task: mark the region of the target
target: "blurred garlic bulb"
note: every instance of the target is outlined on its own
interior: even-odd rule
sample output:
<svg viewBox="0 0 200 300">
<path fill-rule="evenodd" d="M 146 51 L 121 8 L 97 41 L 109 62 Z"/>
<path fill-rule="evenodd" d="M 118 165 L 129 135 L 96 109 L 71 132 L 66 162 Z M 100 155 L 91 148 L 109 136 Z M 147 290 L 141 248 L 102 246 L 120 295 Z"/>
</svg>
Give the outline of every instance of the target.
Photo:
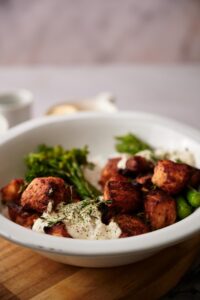
<svg viewBox="0 0 200 300">
<path fill-rule="evenodd" d="M 72 114 L 83 111 L 107 112 L 111 113 L 117 111 L 117 106 L 116 108 L 115 100 L 113 95 L 109 93 L 101 93 L 96 96 L 96 97 L 88 99 L 84 99 L 76 102 L 77 101 L 72 101 L 64 103 L 57 104 L 49 108 L 46 114 L 49 115 L 61 115 Z"/>
</svg>

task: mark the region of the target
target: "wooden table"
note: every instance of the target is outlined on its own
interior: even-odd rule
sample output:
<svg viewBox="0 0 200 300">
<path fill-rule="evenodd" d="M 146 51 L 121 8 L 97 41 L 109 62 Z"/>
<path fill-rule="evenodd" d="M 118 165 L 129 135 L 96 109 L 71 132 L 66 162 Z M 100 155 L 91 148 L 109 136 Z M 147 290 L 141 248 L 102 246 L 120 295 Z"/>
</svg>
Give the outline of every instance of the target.
<svg viewBox="0 0 200 300">
<path fill-rule="evenodd" d="M 148 300 L 158 299 L 178 283 L 180 279 L 199 255 L 200 251 L 200 239 L 199 235 L 183 243 L 164 250 L 157 254 L 143 261 L 134 264 L 121 267 L 104 269 L 94 269 L 80 268 L 66 265 L 55 262 L 43 257 L 28 249 L 20 247 L 0 238 L 0 300 L 20 299 L 25 300 L 30 299 L 39 300 L 43 299 L 54 300 L 83 300 L 116 300 L 121 299 L 126 300 L 130 299 L 139 300 L 143 299 Z"/>
</svg>

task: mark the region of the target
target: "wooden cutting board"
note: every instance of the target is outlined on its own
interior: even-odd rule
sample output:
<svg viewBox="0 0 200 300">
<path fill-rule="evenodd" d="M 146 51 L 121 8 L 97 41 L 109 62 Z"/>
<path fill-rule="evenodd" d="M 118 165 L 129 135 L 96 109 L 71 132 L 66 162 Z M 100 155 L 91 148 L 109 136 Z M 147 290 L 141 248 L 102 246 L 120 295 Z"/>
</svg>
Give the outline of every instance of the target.
<svg viewBox="0 0 200 300">
<path fill-rule="evenodd" d="M 181 278 L 200 253 L 200 236 L 198 235 L 187 241 L 178 245 L 168 248 L 153 256 L 143 261 L 126 266 L 106 269 L 96 269 L 80 268 L 66 265 L 55 262 L 41 256 L 28 249 L 20 247 L 0 238 L 0 300 L 17 299 L 27 299 L 42 300 L 40 299 L 57 300 L 63 299 L 70 300 L 90 300 L 139 299 L 151 300 L 158 299 L 178 283 Z"/>
</svg>

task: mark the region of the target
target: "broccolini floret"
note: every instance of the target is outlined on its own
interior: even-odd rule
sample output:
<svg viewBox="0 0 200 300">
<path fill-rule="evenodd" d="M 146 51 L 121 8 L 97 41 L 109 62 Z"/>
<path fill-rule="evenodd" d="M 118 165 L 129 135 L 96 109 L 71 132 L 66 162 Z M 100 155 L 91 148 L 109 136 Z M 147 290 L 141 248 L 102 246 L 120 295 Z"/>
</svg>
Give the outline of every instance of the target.
<svg viewBox="0 0 200 300">
<path fill-rule="evenodd" d="M 54 147 L 43 145 L 39 145 L 37 151 L 33 153 L 28 154 L 25 158 L 25 162 L 27 167 L 25 178 L 28 183 L 32 181 L 34 178 L 39 177 L 53 176 L 62 178 L 69 184 L 73 186 L 78 194 L 82 199 L 89 198 L 93 198 L 101 194 L 100 192 L 85 179 L 83 171 L 83 167 L 92 167 L 92 164 L 87 161 L 87 157 L 89 152 L 87 146 L 83 147 L 82 149 L 76 148 L 70 150 L 66 150 L 61 146 L 54 146 Z"/>
<path fill-rule="evenodd" d="M 127 134 L 122 136 L 118 136 L 114 139 L 118 140 L 115 146 L 116 150 L 121 153 L 127 153 L 133 155 L 140 151 L 148 149 L 148 150 L 152 150 L 152 147 L 140 139 L 136 136 L 130 133 Z"/>
</svg>

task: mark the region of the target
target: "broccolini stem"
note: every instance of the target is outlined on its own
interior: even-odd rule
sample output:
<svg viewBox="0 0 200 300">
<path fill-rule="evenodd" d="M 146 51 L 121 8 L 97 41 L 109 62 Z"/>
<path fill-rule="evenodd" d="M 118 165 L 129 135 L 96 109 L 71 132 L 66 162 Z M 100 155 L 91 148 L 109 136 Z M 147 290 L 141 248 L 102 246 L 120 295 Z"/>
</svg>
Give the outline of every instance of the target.
<svg viewBox="0 0 200 300">
<path fill-rule="evenodd" d="M 34 178 L 39 177 L 53 176 L 62 178 L 68 183 L 74 186 L 76 191 L 82 199 L 89 198 L 94 198 L 101 194 L 97 189 L 88 182 L 84 176 L 83 170 L 83 166 L 89 165 L 87 159 L 88 151 L 87 147 L 80 149 L 75 148 L 71 150 L 66 150 L 59 146 L 52 147 L 44 145 L 39 145 L 37 153 L 30 153 L 25 159 L 27 170 L 25 177 L 26 181 L 29 182 L 33 180 Z"/>
</svg>

